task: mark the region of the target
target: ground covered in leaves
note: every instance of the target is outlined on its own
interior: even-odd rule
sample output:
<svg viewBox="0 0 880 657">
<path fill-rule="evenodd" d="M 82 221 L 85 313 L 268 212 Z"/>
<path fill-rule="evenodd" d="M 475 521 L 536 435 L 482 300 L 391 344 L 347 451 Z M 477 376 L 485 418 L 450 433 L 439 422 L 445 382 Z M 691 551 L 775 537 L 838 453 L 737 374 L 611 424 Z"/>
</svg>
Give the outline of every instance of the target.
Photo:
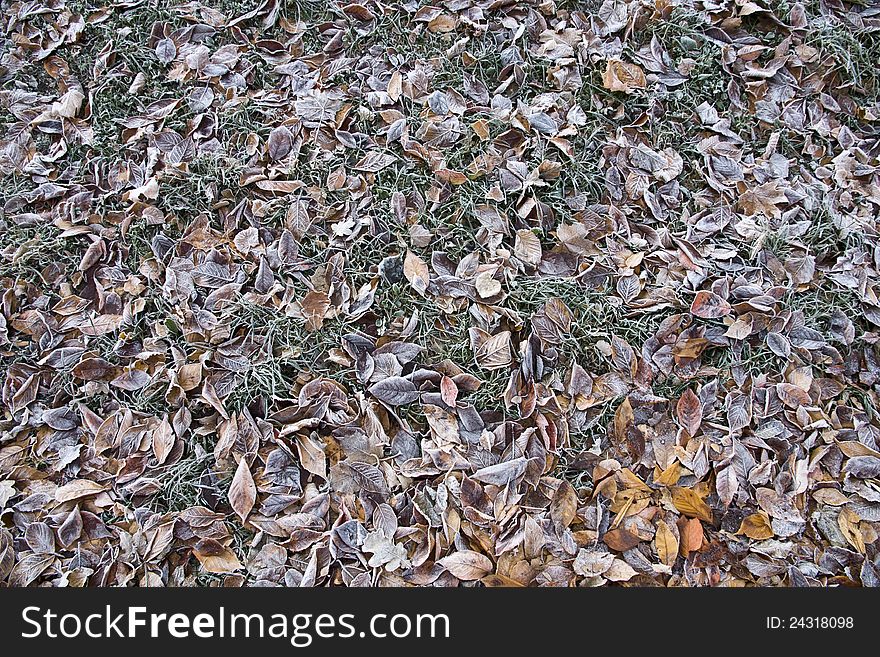
<svg viewBox="0 0 880 657">
<path fill-rule="evenodd" d="M 429 0 L 342 2 L 99 0 L 3 1 L 0 59 L 0 370 L 0 581 L 8 585 L 95 586 L 459 586 L 877 586 L 880 579 L 879 233 L 880 9 L 861 2 Z"/>
</svg>

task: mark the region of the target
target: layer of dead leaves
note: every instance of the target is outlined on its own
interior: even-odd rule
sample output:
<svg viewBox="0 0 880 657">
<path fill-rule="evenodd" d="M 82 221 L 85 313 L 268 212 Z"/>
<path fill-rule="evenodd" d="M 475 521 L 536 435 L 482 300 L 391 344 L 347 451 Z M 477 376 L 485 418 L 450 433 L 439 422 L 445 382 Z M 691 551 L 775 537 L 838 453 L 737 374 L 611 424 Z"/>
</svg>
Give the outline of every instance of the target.
<svg viewBox="0 0 880 657">
<path fill-rule="evenodd" d="M 677 20 L 670 2 L 607 0 L 589 8 L 491 0 L 329 3 L 324 21 L 305 19 L 268 0 L 238 14 L 191 3 L 160 3 L 170 14 L 148 26 L 140 54 L 161 70 L 164 97 L 145 99 L 138 112 L 97 123 L 97 101 L 112 82 L 135 98 L 155 81 L 137 72 L 116 23 L 144 2 L 91 5 L 53 1 L 3 3 L 0 175 L 7 179 L 0 214 L 4 237 L 0 344 L 4 366 L 0 451 L 0 580 L 10 585 L 310 585 L 665 586 L 876 586 L 880 580 L 880 489 L 878 172 L 878 104 L 866 101 L 871 91 L 843 81 L 839 62 L 808 34 L 811 21 L 824 21 L 871 39 L 880 28 L 878 11 L 831 0 L 814 13 L 794 2 L 783 16 L 759 2 L 682 2 L 701 22 L 690 58 L 670 55 L 657 27 Z M 586 343 L 578 337 L 589 293 L 622 317 L 655 321 L 647 339 L 629 342 L 614 325 L 595 327 L 607 337 Z M 328 335 L 335 336 L 316 367 L 291 366 L 273 390 L 241 404 L 237 395 L 269 367 Z M 714 60 L 723 94 L 682 108 L 667 95 L 692 83 L 698 58 Z M 443 316 L 467 316 L 459 362 L 435 353 L 416 337 L 443 331 Z M 510 298 L 525 282 L 561 280 L 575 285 L 584 298 L 549 293 L 526 312 Z M 375 310 L 384 296 L 402 288 L 422 306 L 386 323 Z M 196 214 L 163 199 L 184 178 L 210 205 Z M 820 289 L 852 298 L 851 311 L 810 309 L 797 301 Z M 507 381 L 500 412 L 471 402 L 498 372 Z M 260 109 L 260 128 L 231 133 L 224 121 L 245 106 Z M 266 326 L 278 319 L 303 330 L 299 345 L 285 342 Z M 365 244 L 377 255 L 357 279 L 348 262 Z M 387 189 L 388 172 L 417 173 L 422 183 Z M 457 253 L 452 226 L 466 227 L 478 248 Z M 596 169 L 590 186 L 575 186 L 569 174 L 587 162 Z M 489 39 L 500 62 L 490 68 L 471 45 Z M 840 238 L 818 248 L 812 236 L 820 224 Z M 689 136 L 687 151 L 668 142 L 664 127 Z M 441 57 L 422 55 L 415 42 L 443 45 Z M 258 321 L 239 322 L 245 305 L 265 311 Z M 220 163 L 211 174 L 193 168 L 207 157 Z M 411 43 L 386 40 L 392 22 Z"/>
</svg>

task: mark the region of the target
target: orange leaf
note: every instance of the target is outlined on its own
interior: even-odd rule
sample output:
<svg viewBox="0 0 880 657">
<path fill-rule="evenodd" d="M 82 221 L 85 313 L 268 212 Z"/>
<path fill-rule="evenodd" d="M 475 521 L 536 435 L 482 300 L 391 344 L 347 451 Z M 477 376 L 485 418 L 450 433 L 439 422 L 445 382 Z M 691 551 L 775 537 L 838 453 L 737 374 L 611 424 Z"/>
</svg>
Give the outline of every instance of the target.
<svg viewBox="0 0 880 657">
<path fill-rule="evenodd" d="M 687 521 L 684 525 L 683 531 L 681 533 L 681 543 L 680 547 L 682 556 L 686 556 L 691 552 L 699 550 L 703 543 L 704 539 L 704 534 L 702 526 L 699 519 L 694 518 Z"/>
</svg>

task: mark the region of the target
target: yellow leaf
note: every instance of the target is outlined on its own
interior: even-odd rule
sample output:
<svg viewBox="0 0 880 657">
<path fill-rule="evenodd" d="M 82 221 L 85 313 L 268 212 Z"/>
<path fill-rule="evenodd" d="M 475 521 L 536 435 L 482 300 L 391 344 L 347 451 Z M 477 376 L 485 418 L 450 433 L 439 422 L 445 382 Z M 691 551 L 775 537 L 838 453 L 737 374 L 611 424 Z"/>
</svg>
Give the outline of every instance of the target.
<svg viewBox="0 0 880 657">
<path fill-rule="evenodd" d="M 654 541 L 656 550 L 659 558 L 662 563 L 671 567 L 676 560 L 679 549 L 679 540 L 664 520 L 660 520 L 658 523 Z"/>
<path fill-rule="evenodd" d="M 617 477 L 621 484 L 627 488 L 632 488 L 651 493 L 652 489 L 628 468 L 623 468 L 617 472 Z"/>
<path fill-rule="evenodd" d="M 659 477 L 656 478 L 655 482 L 668 487 L 676 485 L 681 477 L 681 464 L 677 461 L 675 461 L 661 473 Z"/>
<path fill-rule="evenodd" d="M 769 518 L 765 512 L 758 512 L 745 517 L 742 522 L 737 534 L 742 534 L 754 540 L 765 540 L 773 537 L 774 533 L 771 527 Z"/>
<path fill-rule="evenodd" d="M 852 511 L 848 507 L 843 507 L 838 517 L 838 524 L 847 541 L 861 554 L 865 554 L 866 548 L 859 524 L 859 517 Z"/>
<path fill-rule="evenodd" d="M 482 141 L 489 139 L 490 135 L 488 123 L 484 119 L 480 119 L 471 123 L 470 127 L 479 138 Z"/>
<path fill-rule="evenodd" d="M 707 522 L 712 522 L 712 513 L 709 507 L 692 489 L 680 487 L 675 487 L 671 489 L 672 501 L 675 507 L 684 515 L 698 518 Z"/>
</svg>

